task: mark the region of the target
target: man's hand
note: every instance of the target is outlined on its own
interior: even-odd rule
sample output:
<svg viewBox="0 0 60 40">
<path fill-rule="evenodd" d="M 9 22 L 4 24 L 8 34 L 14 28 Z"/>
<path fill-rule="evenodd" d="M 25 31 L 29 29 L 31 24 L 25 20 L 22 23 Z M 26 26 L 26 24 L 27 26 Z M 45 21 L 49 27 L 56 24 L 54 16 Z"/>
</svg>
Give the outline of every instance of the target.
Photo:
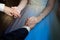
<svg viewBox="0 0 60 40">
<path fill-rule="evenodd" d="M 38 24 L 38 20 L 37 17 L 31 17 L 27 19 L 26 26 L 28 26 L 32 29 L 36 24 L 37 22 Z"/>
</svg>

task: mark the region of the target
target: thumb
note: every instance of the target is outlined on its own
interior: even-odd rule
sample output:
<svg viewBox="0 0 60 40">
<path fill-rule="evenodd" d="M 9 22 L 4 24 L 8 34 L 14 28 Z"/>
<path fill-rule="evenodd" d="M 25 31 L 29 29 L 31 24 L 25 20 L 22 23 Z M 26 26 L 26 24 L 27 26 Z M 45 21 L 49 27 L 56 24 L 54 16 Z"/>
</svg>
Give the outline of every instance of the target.
<svg viewBox="0 0 60 40">
<path fill-rule="evenodd" d="M 28 17 L 25 22 L 26 27 L 27 25 L 27 23 L 29 19 Z"/>
</svg>

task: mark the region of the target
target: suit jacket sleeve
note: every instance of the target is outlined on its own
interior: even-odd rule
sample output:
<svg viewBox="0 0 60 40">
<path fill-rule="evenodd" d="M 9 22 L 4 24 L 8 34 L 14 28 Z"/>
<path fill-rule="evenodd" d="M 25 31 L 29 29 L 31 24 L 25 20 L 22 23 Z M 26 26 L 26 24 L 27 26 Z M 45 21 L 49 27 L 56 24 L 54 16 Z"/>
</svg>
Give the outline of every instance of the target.
<svg viewBox="0 0 60 40">
<path fill-rule="evenodd" d="M 3 40 L 24 40 L 28 33 L 28 30 L 25 28 L 20 28 L 20 29 L 13 31 L 7 34 L 4 34 L 3 36 Z"/>
</svg>

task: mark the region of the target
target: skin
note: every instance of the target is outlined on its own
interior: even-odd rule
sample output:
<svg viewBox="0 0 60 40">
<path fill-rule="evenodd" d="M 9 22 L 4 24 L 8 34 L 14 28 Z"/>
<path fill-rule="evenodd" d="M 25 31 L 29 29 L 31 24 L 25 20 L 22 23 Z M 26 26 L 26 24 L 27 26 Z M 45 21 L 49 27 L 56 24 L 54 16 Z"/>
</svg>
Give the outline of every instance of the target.
<svg viewBox="0 0 60 40">
<path fill-rule="evenodd" d="M 41 21 L 45 16 L 47 16 L 49 13 L 53 8 L 55 3 L 55 0 L 49 0 L 47 6 L 41 13 L 40 16 L 36 17 L 33 16 L 27 19 L 26 24 L 25 25 L 29 26 L 30 28 L 34 27 L 38 22 Z M 15 18 L 18 17 L 19 13 L 21 13 L 22 10 L 25 8 L 26 5 L 28 0 L 22 0 L 21 3 L 19 3 L 19 5 L 17 7 L 12 7 L 12 9 L 11 10 L 13 10 L 13 12 L 10 11 L 11 13 L 9 13 L 10 16 L 12 16 L 12 14 L 11 13 L 13 13 L 14 16 Z M 8 14 L 8 13 L 5 13 Z M 18 14 L 18 15 L 15 14 Z M 16 11 L 18 11 L 16 12 Z M 8 9 L 8 8 L 7 8 Z M 6 11 L 5 11 L 6 12 Z M 15 13 L 14 13 L 15 12 Z M 20 15 L 21 16 L 21 15 Z"/>
<path fill-rule="evenodd" d="M 11 8 L 6 6 L 5 5 L 4 10 L 3 13 L 4 11 L 7 15 L 11 16 L 14 16 L 14 18 L 21 17 L 21 15 L 20 14 L 23 9 L 24 9 L 28 2 L 28 0 L 22 0 L 19 4 L 18 6 L 12 7 Z M 29 26 L 31 30 L 33 27 L 32 25 L 32 28 L 29 24 L 28 26 Z M 27 26 L 26 24 L 25 26 Z"/>
<path fill-rule="evenodd" d="M 5 6 L 4 9 L 3 13 L 4 11 L 7 15 L 12 16 L 20 17 L 19 13 L 15 8 L 15 10 L 9 7 Z"/>
<path fill-rule="evenodd" d="M 20 4 L 19 2 L 19 5 L 16 7 L 12 7 L 13 10 L 17 10 L 20 14 L 23 9 L 24 9 L 28 2 L 28 0 L 22 0 Z M 31 30 L 34 26 L 33 25 L 29 26 L 31 25 L 26 25 L 26 24 L 24 25 L 30 27 Z M 18 18 L 16 16 L 13 17 Z M 21 18 L 21 15 L 20 16 Z M 26 19 L 26 21 L 27 21 L 27 20 Z"/>
<path fill-rule="evenodd" d="M 5 5 L 4 9 L 3 13 L 4 11 L 7 15 L 12 16 L 12 12 L 13 13 L 11 8 L 6 6 Z"/>
<path fill-rule="evenodd" d="M 13 12 L 18 11 L 20 16 L 21 18 L 21 12 L 25 7 L 27 4 L 28 0 L 21 0 L 21 1 L 18 6 L 14 7 L 11 8 L 16 11 Z M 17 15 L 13 16 L 16 18 L 17 18 Z"/>
<path fill-rule="evenodd" d="M 11 8 L 6 6 L 5 5 L 4 10 L 3 13 L 4 11 L 7 15 L 11 16 L 14 16 L 14 18 L 21 17 L 20 12 L 21 14 L 21 12 L 25 7 L 27 3 L 27 0 L 22 0 L 17 7 L 11 7 Z"/>
<path fill-rule="evenodd" d="M 41 12 L 40 16 L 36 17 L 34 17 L 34 16 L 27 19 L 26 25 L 29 26 L 33 27 L 34 26 L 39 22 L 46 16 L 49 14 L 49 13 L 53 8 L 56 0 L 49 0 L 46 8 Z"/>
</svg>

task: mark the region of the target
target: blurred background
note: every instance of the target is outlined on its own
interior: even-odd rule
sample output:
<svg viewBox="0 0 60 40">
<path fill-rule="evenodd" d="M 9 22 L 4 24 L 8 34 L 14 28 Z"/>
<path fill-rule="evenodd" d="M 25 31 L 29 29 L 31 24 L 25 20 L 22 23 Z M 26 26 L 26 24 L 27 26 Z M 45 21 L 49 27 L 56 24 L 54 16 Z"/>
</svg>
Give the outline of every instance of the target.
<svg viewBox="0 0 60 40">
<path fill-rule="evenodd" d="M 0 35 L 8 28 L 8 24 L 9 25 L 13 22 L 14 18 L 9 16 L 2 12 L 0 12 Z M 20 0 L 0 0 L 1 3 L 5 3 L 6 5 L 10 7 L 13 6 L 17 6 L 19 4 Z M 58 19 L 59 23 L 60 21 L 60 0 L 58 0 L 58 9 L 56 15 Z M 57 35 L 55 33 L 54 35 L 55 31 L 54 31 L 53 35 L 54 34 L 53 36 Z M 56 30 L 58 31 L 60 31 L 60 30 Z M 59 26 L 58 28 L 60 28 Z M 59 35 L 59 37 L 60 37 L 60 36 Z M 60 33 L 60 32 L 59 32 L 59 33 Z"/>
</svg>

